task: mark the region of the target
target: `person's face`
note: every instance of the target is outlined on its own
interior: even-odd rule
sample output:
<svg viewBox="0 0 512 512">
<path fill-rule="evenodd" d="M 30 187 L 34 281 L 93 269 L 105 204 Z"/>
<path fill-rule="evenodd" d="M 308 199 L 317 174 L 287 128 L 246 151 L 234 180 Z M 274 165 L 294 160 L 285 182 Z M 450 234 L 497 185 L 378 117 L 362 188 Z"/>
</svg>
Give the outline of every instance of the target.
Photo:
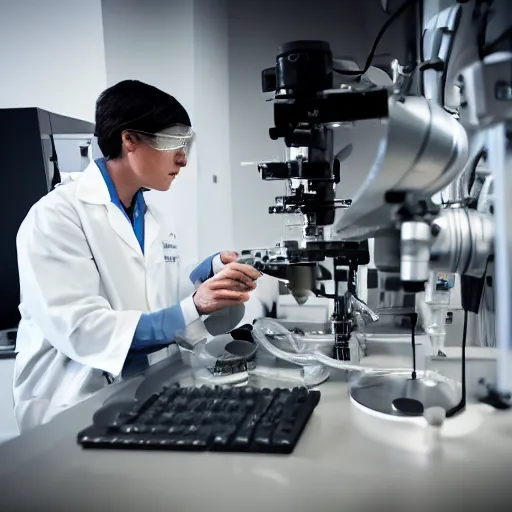
<svg viewBox="0 0 512 512">
<path fill-rule="evenodd" d="M 123 132 L 123 144 L 127 151 L 126 156 L 134 174 L 141 187 L 159 191 L 167 191 L 181 170 L 187 163 L 187 156 L 184 149 L 164 150 L 160 150 L 153 147 L 142 138 L 134 136 L 128 132 Z"/>
</svg>

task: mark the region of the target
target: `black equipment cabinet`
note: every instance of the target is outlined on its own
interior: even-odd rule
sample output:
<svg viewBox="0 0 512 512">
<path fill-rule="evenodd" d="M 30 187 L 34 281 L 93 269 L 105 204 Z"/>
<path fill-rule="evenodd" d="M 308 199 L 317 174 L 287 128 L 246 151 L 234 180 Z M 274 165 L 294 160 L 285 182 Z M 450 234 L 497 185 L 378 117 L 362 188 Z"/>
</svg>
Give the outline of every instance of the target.
<svg viewBox="0 0 512 512">
<path fill-rule="evenodd" d="M 52 135 L 67 134 L 94 134 L 94 124 L 76 119 L 59 115 L 37 108 L 0 109 L 0 189 L 1 193 L 0 268 L 1 303 L 0 308 L 0 331 L 16 329 L 20 319 L 18 308 L 20 299 L 16 244 L 16 235 L 21 224 L 30 209 L 37 201 L 51 190 L 54 173 L 52 142 Z"/>
</svg>

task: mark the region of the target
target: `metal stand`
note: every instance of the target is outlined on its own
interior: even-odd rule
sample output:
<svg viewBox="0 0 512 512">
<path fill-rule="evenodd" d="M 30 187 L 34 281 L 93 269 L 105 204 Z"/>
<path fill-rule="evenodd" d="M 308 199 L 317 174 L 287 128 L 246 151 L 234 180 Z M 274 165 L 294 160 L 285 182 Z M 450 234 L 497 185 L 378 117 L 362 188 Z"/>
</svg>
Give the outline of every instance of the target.
<svg viewBox="0 0 512 512">
<path fill-rule="evenodd" d="M 358 265 L 350 261 L 347 282 L 347 290 L 346 294 L 341 295 L 339 290 L 340 278 L 340 273 L 338 269 L 339 265 L 346 265 L 346 262 L 338 258 L 334 258 L 334 275 L 335 291 L 332 297 L 334 301 L 334 309 L 332 317 L 332 326 L 334 337 L 333 358 L 338 360 L 347 361 L 351 361 L 351 355 L 349 343 L 353 327 L 353 322 L 349 300 L 351 295 L 356 295 L 357 275 L 357 269 Z"/>
<path fill-rule="evenodd" d="M 469 130 L 475 132 L 486 132 L 489 166 L 494 177 L 495 260 L 496 276 L 496 315 L 497 341 L 500 352 L 496 384 L 499 392 L 507 391 L 511 384 L 509 375 L 512 338 L 512 273 L 509 268 L 512 261 L 512 211 L 509 204 L 512 193 L 512 177 L 510 173 L 510 165 L 511 155 L 510 142 L 507 137 L 507 125 L 512 119 L 512 51 L 506 51 L 492 54 L 464 69 L 462 73 L 465 108 L 461 112 L 461 122 Z"/>
<path fill-rule="evenodd" d="M 498 361 L 497 384 L 499 392 L 508 390 L 510 386 L 509 367 L 509 361 L 512 338 L 512 274 L 510 268 L 512 260 L 512 212 L 508 203 L 512 194 L 512 177 L 510 173 L 511 169 L 507 169 L 507 159 L 510 164 L 510 155 L 507 150 L 506 128 L 504 122 L 488 130 L 489 163 L 494 175 L 494 186 L 495 196 L 494 201 L 495 221 L 496 225 L 495 236 L 496 293 L 496 316 L 497 340 L 500 353 Z"/>
</svg>

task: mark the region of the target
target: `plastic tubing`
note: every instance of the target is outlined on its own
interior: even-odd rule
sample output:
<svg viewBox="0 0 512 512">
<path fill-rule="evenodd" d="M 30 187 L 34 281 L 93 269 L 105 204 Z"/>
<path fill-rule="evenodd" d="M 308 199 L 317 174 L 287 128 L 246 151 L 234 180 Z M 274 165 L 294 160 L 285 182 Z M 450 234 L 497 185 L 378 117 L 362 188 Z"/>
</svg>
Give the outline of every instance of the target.
<svg viewBox="0 0 512 512">
<path fill-rule="evenodd" d="M 367 368 L 360 365 L 351 364 L 344 361 L 336 360 L 325 355 L 318 351 L 294 353 L 281 350 L 272 344 L 267 337 L 269 331 L 274 334 L 278 334 L 285 337 L 292 347 L 297 347 L 297 343 L 296 339 L 300 339 L 300 337 L 292 335 L 287 329 L 277 322 L 268 318 L 264 318 L 258 320 L 253 327 L 253 334 L 260 345 L 271 354 L 275 357 L 300 366 L 305 366 L 315 364 L 321 364 L 332 368 L 352 371 L 367 372 L 374 371 L 370 368 Z"/>
</svg>

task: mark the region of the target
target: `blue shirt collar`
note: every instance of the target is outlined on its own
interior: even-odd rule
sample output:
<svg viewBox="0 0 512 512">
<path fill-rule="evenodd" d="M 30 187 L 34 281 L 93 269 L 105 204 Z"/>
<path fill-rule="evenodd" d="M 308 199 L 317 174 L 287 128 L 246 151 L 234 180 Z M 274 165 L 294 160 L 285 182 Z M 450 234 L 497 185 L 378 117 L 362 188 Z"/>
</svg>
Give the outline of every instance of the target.
<svg viewBox="0 0 512 512">
<path fill-rule="evenodd" d="M 140 245 L 142 251 L 144 254 L 144 217 L 147 208 L 144 200 L 142 191 L 138 191 L 134 211 L 134 217 L 133 224 L 134 232 Z M 102 175 L 109 192 L 112 203 L 118 207 L 131 225 L 132 222 L 119 198 L 118 194 L 111 176 L 108 171 L 106 163 L 107 159 L 106 158 L 102 158 L 95 161 Z"/>
<path fill-rule="evenodd" d="M 111 201 L 122 209 L 124 209 L 122 204 L 120 200 L 112 178 L 109 173 L 106 165 L 107 159 L 105 158 L 100 158 L 95 161 L 102 175 L 110 195 Z M 141 190 L 137 194 L 137 202 L 140 198 L 145 206 L 144 199 Z"/>
</svg>

